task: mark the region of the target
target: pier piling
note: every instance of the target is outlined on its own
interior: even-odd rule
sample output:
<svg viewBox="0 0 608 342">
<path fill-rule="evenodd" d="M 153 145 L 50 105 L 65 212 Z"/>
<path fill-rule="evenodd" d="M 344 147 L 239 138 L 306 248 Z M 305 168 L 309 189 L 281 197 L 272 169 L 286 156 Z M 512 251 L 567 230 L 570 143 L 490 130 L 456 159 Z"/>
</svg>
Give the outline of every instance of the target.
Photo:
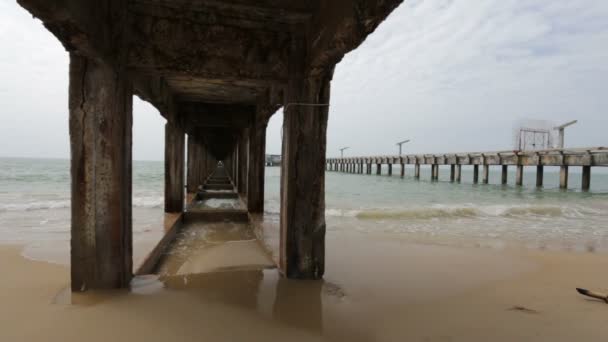
<svg viewBox="0 0 608 342">
<path fill-rule="evenodd" d="M 582 190 L 588 190 L 590 189 L 591 177 L 591 166 L 586 165 L 588 166 L 582 166 Z"/>
<path fill-rule="evenodd" d="M 479 166 L 480 165 L 476 164 L 474 165 L 473 166 L 473 183 L 476 184 L 479 182 Z"/>
<path fill-rule="evenodd" d="M 523 184 L 524 166 L 522 165 L 517 165 L 516 172 L 516 185 L 518 186 L 522 186 Z"/>
<path fill-rule="evenodd" d="M 488 164 L 484 164 L 483 167 L 483 175 L 482 180 L 483 184 L 489 184 L 489 170 L 490 166 Z"/>
<path fill-rule="evenodd" d="M 560 188 L 563 189 L 567 189 L 568 187 L 568 175 L 569 177 L 568 166 L 566 165 L 562 165 L 560 168 Z"/>
<path fill-rule="evenodd" d="M 508 165 L 502 165 L 501 179 L 501 183 L 502 185 L 506 185 L 508 182 Z"/>
<path fill-rule="evenodd" d="M 543 185 L 544 171 L 544 167 L 543 165 L 539 165 L 537 166 L 536 179 L 536 187 L 542 187 Z"/>
</svg>

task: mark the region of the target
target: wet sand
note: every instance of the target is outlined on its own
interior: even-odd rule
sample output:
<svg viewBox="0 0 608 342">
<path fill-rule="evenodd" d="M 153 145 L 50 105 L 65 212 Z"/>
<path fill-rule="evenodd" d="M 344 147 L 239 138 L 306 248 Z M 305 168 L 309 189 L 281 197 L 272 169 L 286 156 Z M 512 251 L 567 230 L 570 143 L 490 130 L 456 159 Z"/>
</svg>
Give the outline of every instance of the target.
<svg viewBox="0 0 608 342">
<path fill-rule="evenodd" d="M 598 301 L 588 300 L 574 292 L 574 287 L 586 287 L 605 291 L 608 286 L 608 274 L 604 272 L 608 255 L 520 250 L 496 250 L 480 248 L 462 248 L 411 244 L 399 238 L 358 234 L 327 235 L 327 267 L 324 281 L 292 281 L 281 278 L 277 271 L 255 262 L 239 269 L 232 263 L 221 271 L 208 265 L 201 274 L 165 274 L 160 282 L 151 276 L 136 281 L 133 290 L 75 295 L 69 305 L 65 300 L 69 269 L 65 266 L 24 259 L 21 255 L 21 246 L 0 246 L 0 267 L 3 271 L 3 280 L 0 284 L 0 341 L 270 341 L 282 339 L 293 341 L 490 341 L 536 340 L 541 341 L 605 341 L 608 336 L 604 326 L 608 305 Z M 250 244 L 237 248 L 230 246 L 229 253 L 241 253 L 245 260 L 255 247 Z"/>
</svg>

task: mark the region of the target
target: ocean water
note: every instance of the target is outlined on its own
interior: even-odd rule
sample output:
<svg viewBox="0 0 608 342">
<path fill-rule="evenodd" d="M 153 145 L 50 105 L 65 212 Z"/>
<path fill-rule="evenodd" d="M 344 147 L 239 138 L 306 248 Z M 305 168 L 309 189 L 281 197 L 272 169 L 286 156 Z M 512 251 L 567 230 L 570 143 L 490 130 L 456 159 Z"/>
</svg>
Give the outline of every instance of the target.
<svg viewBox="0 0 608 342">
<path fill-rule="evenodd" d="M 397 166 L 393 176 L 359 175 L 330 172 L 326 174 L 326 213 L 328 234 L 382 234 L 404 238 L 418 243 L 460 245 L 494 248 L 519 247 L 587 252 L 608 252 L 608 173 L 593 171 L 590 192 L 580 192 L 580 170 L 573 168 L 570 174 L 570 189 L 561 191 L 558 187 L 558 169 L 545 168 L 545 187 L 538 189 L 534 188 L 535 175 L 532 169 L 524 174 L 525 187 L 514 187 L 514 169 L 510 170 L 509 186 L 499 185 L 500 177 L 499 167 L 490 171 L 490 185 L 471 184 L 472 170 L 463 167 L 463 182 L 459 184 L 449 183 L 449 168 L 441 168 L 439 182 L 430 182 L 430 169 L 423 167 L 420 181 L 413 178 L 413 168 L 406 168 L 406 177 L 401 180 Z M 69 165 L 68 160 L 20 159 L 0 158 L 0 242 L 15 243 L 56 240 L 69 242 L 70 216 L 70 188 Z M 158 224 L 162 220 L 164 163 L 136 161 L 133 168 L 134 239 L 147 232 L 163 230 Z M 265 210 L 268 217 L 278 220 L 280 197 L 279 188 L 280 168 L 270 166 L 266 171 L 266 187 Z"/>
</svg>

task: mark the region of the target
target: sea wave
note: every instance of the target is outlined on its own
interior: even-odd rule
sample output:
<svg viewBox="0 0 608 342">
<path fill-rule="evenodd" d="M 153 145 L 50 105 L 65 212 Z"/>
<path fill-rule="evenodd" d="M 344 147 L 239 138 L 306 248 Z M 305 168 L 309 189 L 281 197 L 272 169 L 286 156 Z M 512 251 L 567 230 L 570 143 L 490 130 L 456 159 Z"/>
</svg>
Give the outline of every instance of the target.
<svg viewBox="0 0 608 342">
<path fill-rule="evenodd" d="M 70 208 L 70 200 L 57 200 L 53 201 L 35 201 L 24 203 L 0 203 L 0 212 L 10 212 L 46 210 L 61 209 Z M 132 202 L 134 207 L 141 208 L 159 208 L 163 206 L 164 201 L 163 197 L 134 197 Z"/>
<path fill-rule="evenodd" d="M 579 206 L 537 205 L 499 205 L 477 206 L 469 205 L 471 206 L 439 206 L 399 209 L 380 209 L 362 210 L 342 216 L 353 216 L 359 219 L 366 220 L 379 220 L 381 219 L 390 220 L 414 219 L 418 220 L 441 219 L 476 218 L 490 218 L 494 217 L 511 218 L 546 217 L 581 217 L 596 214 L 595 210 Z"/>
</svg>

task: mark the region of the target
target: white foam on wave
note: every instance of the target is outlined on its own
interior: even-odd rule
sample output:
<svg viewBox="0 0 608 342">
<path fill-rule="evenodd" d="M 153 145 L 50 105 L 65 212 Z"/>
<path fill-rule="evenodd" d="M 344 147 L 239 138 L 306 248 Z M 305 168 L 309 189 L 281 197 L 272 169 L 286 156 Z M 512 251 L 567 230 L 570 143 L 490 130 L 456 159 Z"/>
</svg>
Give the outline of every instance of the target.
<svg viewBox="0 0 608 342">
<path fill-rule="evenodd" d="M 544 217 L 549 218 L 563 217 L 568 218 L 572 218 L 585 217 L 589 215 L 597 215 L 598 211 L 591 208 L 575 205 L 564 206 L 556 205 L 535 205 L 531 204 L 517 205 L 488 205 L 484 206 L 469 204 L 460 206 L 448 205 L 433 205 L 425 207 L 378 209 L 367 209 L 353 212 L 347 211 L 348 215 L 332 215 L 331 210 L 328 216 L 353 216 L 359 219 L 373 220 L 376 219 L 390 219 L 394 220 L 407 219 L 416 219 L 420 220 L 437 219 L 480 218 L 526 218 L 535 217 L 540 218 Z"/>
<path fill-rule="evenodd" d="M 0 204 L 0 212 L 17 212 L 21 211 L 25 212 L 30 211 L 44 210 L 63 209 L 70 208 L 70 200 L 58 200 L 54 201 L 34 201 L 23 203 L 4 203 Z M 132 202 L 134 207 L 149 208 L 159 208 L 163 206 L 164 200 L 162 196 L 145 196 L 143 197 L 134 197 Z"/>
</svg>

